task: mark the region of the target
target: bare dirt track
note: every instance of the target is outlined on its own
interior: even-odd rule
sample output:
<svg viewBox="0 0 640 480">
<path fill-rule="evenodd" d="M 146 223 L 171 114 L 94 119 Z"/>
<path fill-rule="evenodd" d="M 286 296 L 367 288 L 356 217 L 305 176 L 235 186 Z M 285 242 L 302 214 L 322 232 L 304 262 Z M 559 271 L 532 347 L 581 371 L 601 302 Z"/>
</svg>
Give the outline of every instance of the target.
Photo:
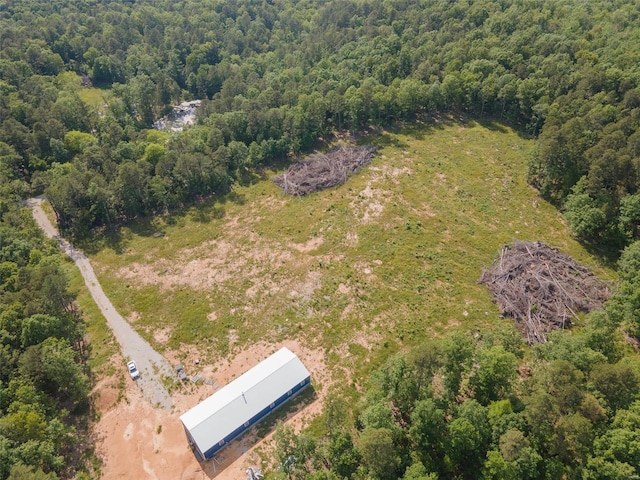
<svg viewBox="0 0 640 480">
<path fill-rule="evenodd" d="M 49 238 L 54 238 L 62 249 L 77 265 L 94 300 L 100 308 L 121 347 L 122 355 L 115 355 L 111 360 L 119 369 L 117 374 L 103 379 L 95 386 L 93 394 L 99 419 L 94 428 L 96 450 L 102 461 L 101 479 L 202 480 L 217 478 L 221 480 L 245 478 L 247 467 L 266 467 L 258 453 L 270 447 L 273 428 L 266 435 L 258 436 L 258 429 L 254 428 L 230 444 L 212 461 L 199 463 L 188 445 L 179 416 L 215 392 L 216 388 L 226 384 L 283 346 L 290 348 L 302 361 L 309 370 L 316 385 L 311 399 L 290 409 L 274 413 L 269 420 L 285 421 L 298 430 L 320 411 L 330 383 L 322 351 L 309 349 L 295 341 L 286 341 L 278 345 L 262 342 L 254 344 L 228 360 L 220 360 L 214 365 L 197 365 L 191 357 L 184 367 L 190 377 L 197 373 L 213 381 L 213 385 L 188 381 L 177 385 L 171 396 L 160 380 L 162 375 L 176 377 L 169 361 L 154 350 L 115 309 L 104 293 L 86 256 L 61 237 L 41 207 L 44 198 L 31 198 L 26 202 L 38 224 Z M 124 361 L 134 357 L 143 377 L 136 382 L 129 380 Z M 124 376 L 128 377 L 123 390 L 119 380 Z"/>
<path fill-rule="evenodd" d="M 86 285 L 96 303 L 99 307 L 121 348 L 122 354 L 125 359 L 134 359 L 141 373 L 141 377 L 137 382 L 141 389 L 145 398 L 153 405 L 159 406 L 165 409 L 170 409 L 172 405 L 172 400 L 161 380 L 161 376 L 173 376 L 173 370 L 168 361 L 152 348 L 150 344 L 144 340 L 116 310 L 105 294 L 96 277 L 88 258 L 60 236 L 56 228 L 49 219 L 42 208 L 43 197 L 28 199 L 27 204 L 32 210 L 34 218 L 47 237 L 56 239 L 61 249 L 73 260 L 83 276 Z M 121 368 L 126 368 L 124 361 Z"/>
</svg>

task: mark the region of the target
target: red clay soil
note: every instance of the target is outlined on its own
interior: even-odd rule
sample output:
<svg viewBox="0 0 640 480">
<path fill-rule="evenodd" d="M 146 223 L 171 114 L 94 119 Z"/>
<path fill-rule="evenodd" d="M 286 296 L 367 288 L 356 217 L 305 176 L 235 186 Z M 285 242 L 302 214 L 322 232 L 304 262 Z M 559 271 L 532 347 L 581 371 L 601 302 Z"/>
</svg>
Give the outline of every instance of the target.
<svg viewBox="0 0 640 480">
<path fill-rule="evenodd" d="M 266 467 L 256 452 L 269 450 L 273 431 L 263 438 L 257 438 L 257 428 L 253 429 L 232 443 L 218 454 L 215 461 L 199 463 L 189 447 L 179 416 L 215 392 L 214 387 L 204 384 L 195 385 L 190 382 L 173 394 L 174 407 L 171 411 L 155 408 L 145 399 L 136 383 L 128 378 L 123 396 L 119 396 L 118 378 L 114 376 L 103 380 L 96 388 L 96 406 L 101 416 L 94 429 L 97 453 L 103 461 L 101 478 L 106 480 L 117 479 L 181 480 L 230 479 L 245 479 L 247 467 Z M 216 385 L 223 386 L 284 345 L 296 353 L 311 373 L 312 382 L 317 382 L 315 399 L 310 403 L 301 404 L 295 412 L 284 418 L 280 412 L 275 414 L 298 430 L 320 412 L 328 384 L 322 352 L 304 349 L 297 342 L 291 341 L 281 345 L 257 344 L 235 356 L 231 361 L 222 361 L 208 368 L 198 364 L 199 371 L 211 371 L 206 377 L 216 381 Z M 185 362 L 185 370 L 195 370 L 196 366 Z M 114 363 L 121 365 L 119 358 Z"/>
</svg>

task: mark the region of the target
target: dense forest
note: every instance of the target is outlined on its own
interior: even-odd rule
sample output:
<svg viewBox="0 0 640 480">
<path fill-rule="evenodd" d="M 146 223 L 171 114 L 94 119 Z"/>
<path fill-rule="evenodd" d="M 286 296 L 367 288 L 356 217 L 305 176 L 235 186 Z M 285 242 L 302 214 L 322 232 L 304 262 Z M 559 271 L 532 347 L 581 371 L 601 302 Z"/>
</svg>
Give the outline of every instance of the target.
<svg viewBox="0 0 640 480">
<path fill-rule="evenodd" d="M 371 377 L 364 399 L 357 402 L 355 420 L 344 400 L 332 400 L 325 409 L 320 428 L 322 436 L 305 433 L 295 436 L 290 428 L 280 425 L 275 435 L 277 460 L 281 466 L 280 478 L 299 479 L 327 479 L 360 478 L 420 480 L 455 479 L 513 480 L 574 479 L 634 479 L 640 471 L 640 365 L 637 356 L 624 356 L 626 344 L 610 312 L 595 312 L 587 326 L 571 335 L 561 331 L 550 334 L 548 342 L 526 349 L 520 332 L 506 328 L 499 334 L 458 334 L 423 344 L 411 351 L 393 357 Z"/>
<path fill-rule="evenodd" d="M 46 241 L 27 210 L 21 209 L 15 204 L 3 203 L 0 209 L 0 478 L 52 480 L 60 477 L 69 478 L 77 474 L 76 467 L 83 464 L 92 447 L 88 445 L 89 383 L 89 373 L 85 363 L 89 352 L 84 340 L 84 328 L 80 314 L 75 307 L 62 264 L 62 255 L 53 242 Z"/>
<path fill-rule="evenodd" d="M 527 350 L 516 335 L 449 338 L 393 359 L 376 375 L 353 423 L 329 428 L 323 439 L 292 435 L 285 427 L 278 431 L 278 453 L 290 478 L 532 478 L 627 478 L 640 473 L 640 370 L 635 358 L 625 357 L 621 329 L 631 336 L 640 336 L 640 201 L 640 2 L 629 0 L 472 0 L 460 1 L 296 0 L 68 1 L 0 0 L 0 478 L 25 478 L 70 476 L 77 461 L 79 419 L 87 409 L 88 382 L 83 363 L 82 329 L 55 252 L 14 204 L 20 198 L 45 192 L 64 234 L 83 237 L 142 217 L 178 209 L 197 200 L 226 193 L 238 182 L 248 182 L 264 167 L 290 160 L 329 143 L 337 135 L 357 136 L 406 122 L 423 121 L 452 112 L 510 123 L 537 142 L 527 177 L 540 194 L 564 211 L 573 235 L 596 251 L 619 259 L 620 284 L 604 311 L 592 314 L 586 327 L 574 335 L 560 333 L 550 342 Z M 182 132 L 162 132 L 150 127 L 178 102 L 201 98 L 196 125 Z M 529 372 L 521 371 L 524 352 L 533 359 Z"/>
<path fill-rule="evenodd" d="M 530 165 L 530 182 L 565 211 L 577 238 L 616 253 L 637 237 L 640 208 L 638 181 L 640 93 L 639 9 L 636 1 L 445 1 L 391 2 L 348 0 L 315 2 L 297 1 L 70 2 L 59 0 L 43 3 L 4 0 L 0 6 L 0 174 L 15 194 L 46 191 L 64 231 L 85 236 L 92 228 L 111 227 L 140 216 L 166 211 L 205 196 L 224 193 L 261 165 L 294 157 L 339 132 L 358 132 L 451 111 L 500 118 L 539 138 L 537 152 Z M 148 128 L 181 99 L 203 99 L 197 127 L 171 137 Z M 105 102 L 83 102 L 83 83 L 104 88 Z"/>
</svg>

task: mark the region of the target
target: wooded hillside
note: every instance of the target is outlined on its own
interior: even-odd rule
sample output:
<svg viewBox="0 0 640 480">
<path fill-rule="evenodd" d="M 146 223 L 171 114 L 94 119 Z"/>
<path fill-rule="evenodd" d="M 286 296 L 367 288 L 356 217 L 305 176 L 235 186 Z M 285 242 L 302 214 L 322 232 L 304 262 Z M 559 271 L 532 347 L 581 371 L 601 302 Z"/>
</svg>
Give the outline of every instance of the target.
<svg viewBox="0 0 640 480">
<path fill-rule="evenodd" d="M 4 1 L 0 7 L 0 172 L 13 191 L 47 190 L 63 229 L 76 234 L 175 207 L 203 196 L 224 193 L 249 170 L 282 158 L 293 158 L 340 130 L 356 131 L 450 110 L 462 110 L 478 116 L 492 116 L 516 123 L 525 134 L 540 135 L 539 148 L 531 164 L 530 179 L 542 194 L 565 208 L 573 230 L 580 239 L 617 250 L 637 238 L 637 134 L 640 102 L 637 2 L 629 1 L 553 1 L 381 2 L 350 0 L 323 2 L 182 1 L 178 2 L 70 2 L 56 0 L 42 4 L 26 1 Z M 196 129 L 168 137 L 146 129 L 174 103 L 191 98 L 204 99 Z M 89 82 L 103 90 L 82 88 Z"/>
<path fill-rule="evenodd" d="M 86 454 L 92 451 L 88 428 L 90 407 L 89 398 L 89 372 L 86 363 L 90 350 L 84 339 L 84 325 L 74 303 L 74 297 L 69 291 L 67 278 L 62 267 L 63 257 L 54 243 L 46 241 L 27 210 L 20 211 L 17 205 L 5 205 L 0 210 L 0 478 L 30 479 L 87 478 Z"/>
<path fill-rule="evenodd" d="M 452 112 L 479 119 L 489 118 L 514 125 L 522 135 L 537 138 L 527 177 L 540 194 L 564 211 L 573 234 L 597 253 L 619 258 L 620 284 L 602 311 L 585 316 L 583 329 L 573 335 L 555 332 L 546 344 L 526 351 L 519 336 L 458 336 L 394 358 L 374 376 L 356 412 L 344 412 L 342 425 L 312 437 L 280 429 L 277 458 L 290 466 L 274 475 L 302 478 L 624 478 L 640 474 L 640 373 L 635 355 L 626 356 L 622 334 L 639 337 L 640 233 L 640 2 L 631 0 L 468 0 L 464 1 L 292 0 L 70 1 L 0 0 L 0 453 L 0 478 L 47 478 L 72 477 L 83 447 L 82 422 L 88 408 L 89 375 L 83 364 L 83 330 L 59 266 L 59 257 L 14 206 L 20 198 L 45 192 L 65 235 L 82 237 L 229 192 L 238 182 L 252 182 L 264 168 L 284 164 L 331 145 L 336 136 L 351 138 L 398 124 L 427 121 Z M 176 103 L 201 98 L 196 125 L 181 132 L 160 132 L 150 127 Z M 337 402 L 324 413 L 331 420 L 342 411 Z"/>
</svg>

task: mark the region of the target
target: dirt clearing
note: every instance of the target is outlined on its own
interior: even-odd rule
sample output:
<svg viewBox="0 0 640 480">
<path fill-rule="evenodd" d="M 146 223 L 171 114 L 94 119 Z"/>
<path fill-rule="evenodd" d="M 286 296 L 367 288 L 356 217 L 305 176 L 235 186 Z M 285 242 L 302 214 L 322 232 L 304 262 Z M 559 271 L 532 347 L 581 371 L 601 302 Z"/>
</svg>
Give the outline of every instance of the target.
<svg viewBox="0 0 640 480">
<path fill-rule="evenodd" d="M 100 419 L 95 428 L 96 450 L 103 460 L 102 479 L 202 480 L 207 479 L 244 479 L 247 467 L 266 467 L 257 451 L 269 450 L 273 430 L 261 439 L 257 435 L 263 424 L 258 425 L 225 448 L 214 460 L 199 463 L 189 447 L 179 416 L 215 392 L 214 386 L 187 381 L 173 392 L 174 408 L 170 411 L 154 408 L 144 398 L 137 384 L 127 378 L 124 394 L 120 399 L 118 393 L 118 378 L 112 376 L 102 381 L 96 388 L 96 404 L 100 414 Z M 323 352 L 316 350 L 308 350 L 295 341 L 288 341 L 278 345 L 263 343 L 256 344 L 238 354 L 230 360 L 222 360 L 214 365 L 195 365 L 193 357 L 183 364 L 190 378 L 196 373 L 215 381 L 216 385 L 223 386 L 284 346 L 295 352 L 310 372 L 316 395 L 308 402 L 298 402 L 293 410 L 283 409 L 277 411 L 264 421 L 268 423 L 275 419 L 284 421 L 298 430 L 321 411 L 329 382 Z"/>
</svg>

